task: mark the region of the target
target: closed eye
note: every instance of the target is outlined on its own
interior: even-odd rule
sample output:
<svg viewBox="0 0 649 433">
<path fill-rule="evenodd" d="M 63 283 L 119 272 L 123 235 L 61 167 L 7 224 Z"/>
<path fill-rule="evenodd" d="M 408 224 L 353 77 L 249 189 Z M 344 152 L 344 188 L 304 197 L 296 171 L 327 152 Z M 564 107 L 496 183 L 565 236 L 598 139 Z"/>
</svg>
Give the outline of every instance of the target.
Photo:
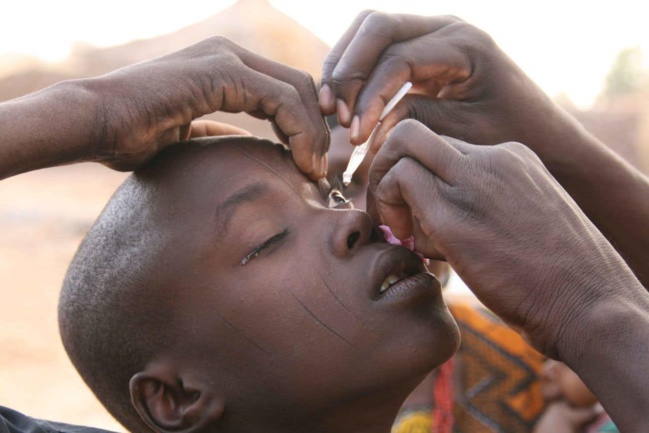
<svg viewBox="0 0 649 433">
<path fill-rule="evenodd" d="M 244 266 L 250 262 L 254 258 L 260 254 L 261 252 L 279 244 L 279 243 L 285 239 L 288 233 L 287 229 L 273 236 L 261 244 L 257 246 L 246 255 L 240 262 L 241 266 Z"/>
</svg>

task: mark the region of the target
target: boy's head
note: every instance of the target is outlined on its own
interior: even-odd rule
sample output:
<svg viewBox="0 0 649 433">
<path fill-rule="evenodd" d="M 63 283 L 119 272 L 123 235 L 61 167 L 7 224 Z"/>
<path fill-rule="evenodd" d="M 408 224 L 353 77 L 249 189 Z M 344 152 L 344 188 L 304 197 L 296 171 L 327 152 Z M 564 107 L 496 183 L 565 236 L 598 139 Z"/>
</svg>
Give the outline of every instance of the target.
<svg viewBox="0 0 649 433">
<path fill-rule="evenodd" d="M 427 273 L 416 253 L 379 241 L 367 213 L 354 209 L 324 181 L 313 182 L 297 170 L 286 147 L 248 137 L 231 137 L 183 143 L 168 149 L 122 184 L 86 237 L 68 271 L 60 301 L 60 326 L 64 345 L 77 369 L 105 406 L 130 430 L 195 431 L 218 426 L 225 431 L 304 429 L 310 423 L 325 429 L 347 418 L 378 409 L 378 418 L 394 416 L 405 396 L 427 372 L 449 358 L 458 346 L 458 332 L 440 296 L 439 283 Z"/>
</svg>

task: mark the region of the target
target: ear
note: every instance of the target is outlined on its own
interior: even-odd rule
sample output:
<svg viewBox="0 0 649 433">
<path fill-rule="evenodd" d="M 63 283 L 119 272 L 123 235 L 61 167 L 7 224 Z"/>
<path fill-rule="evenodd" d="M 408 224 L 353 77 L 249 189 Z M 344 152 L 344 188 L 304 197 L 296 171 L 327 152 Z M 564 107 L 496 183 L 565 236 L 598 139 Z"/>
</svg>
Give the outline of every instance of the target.
<svg viewBox="0 0 649 433">
<path fill-rule="evenodd" d="M 158 365 L 154 367 L 149 366 L 145 371 L 137 373 L 131 378 L 129 386 L 132 403 L 142 419 L 156 432 L 171 433 L 193 433 L 202 431 L 208 428 L 222 416 L 225 408 L 225 403 L 223 397 L 215 395 L 217 391 L 206 388 L 200 389 L 201 385 L 193 386 L 189 381 L 183 382 L 182 378 L 170 367 Z"/>
</svg>

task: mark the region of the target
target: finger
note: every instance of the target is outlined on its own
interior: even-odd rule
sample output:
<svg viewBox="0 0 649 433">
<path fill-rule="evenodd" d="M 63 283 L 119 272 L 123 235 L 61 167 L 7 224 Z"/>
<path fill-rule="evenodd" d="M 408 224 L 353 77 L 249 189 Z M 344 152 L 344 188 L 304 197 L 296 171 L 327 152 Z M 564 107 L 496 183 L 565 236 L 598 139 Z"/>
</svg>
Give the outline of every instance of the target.
<svg viewBox="0 0 649 433">
<path fill-rule="evenodd" d="M 358 97 L 354 111 L 355 115 L 359 116 L 359 131 L 358 138 L 359 142 L 365 141 L 377 123 L 384 108 L 398 89 L 405 82 L 410 80 L 413 84 L 412 92 L 424 94 L 429 100 L 433 100 L 444 86 L 465 81 L 472 73 L 471 59 L 465 52 L 442 38 L 434 40 L 429 35 L 401 43 L 394 44 L 385 50 Z M 443 34 L 444 30 L 438 32 Z"/>
<path fill-rule="evenodd" d="M 376 200 L 373 189 L 368 187 L 366 191 L 366 211 L 372 219 L 374 227 L 385 223 L 381 218 L 377 205 Z"/>
<path fill-rule="evenodd" d="M 408 108 L 413 105 L 412 100 L 415 99 L 425 99 L 425 97 L 414 95 L 406 95 L 378 125 L 377 124 L 376 130 L 371 136 L 370 147 L 370 151 L 375 154 L 377 153 L 387 138 L 392 129 L 402 120 L 410 118 L 417 120 L 420 120 L 412 116 L 411 110 Z"/>
<path fill-rule="evenodd" d="M 429 258 L 441 258 L 440 250 L 436 245 L 435 233 L 439 224 L 443 224 L 448 218 L 444 216 L 447 206 L 439 192 L 440 180 L 433 174 L 412 158 L 404 157 L 381 179 L 381 182 L 372 189 L 376 208 L 382 221 L 391 228 L 394 235 L 400 239 L 404 239 L 414 234 L 416 250 Z"/>
<path fill-rule="evenodd" d="M 208 120 L 199 120 L 191 122 L 191 129 L 189 135 L 190 138 L 194 138 L 212 136 L 235 135 L 251 136 L 251 133 L 241 128 L 229 124 Z"/>
<path fill-rule="evenodd" d="M 356 100 L 360 91 L 364 86 L 372 71 L 378 63 L 382 53 L 391 45 L 396 42 L 401 42 L 434 32 L 459 20 L 449 17 L 429 17 L 410 15 L 387 14 L 380 12 L 373 12 L 365 18 L 342 54 L 332 74 L 331 82 L 333 86 L 332 90 L 338 99 L 342 101 L 350 113 L 355 111 Z M 398 85 L 393 85 L 393 89 L 386 102 L 395 94 L 399 87 Z M 342 124 L 348 126 L 344 119 L 340 119 Z"/>
<path fill-rule="evenodd" d="M 325 157 L 329 144 L 329 129 L 318 105 L 315 84 L 311 76 L 306 73 L 245 51 L 241 57 L 245 64 L 252 69 L 248 71 L 248 78 L 245 89 L 248 93 L 257 92 L 257 106 L 244 111 L 259 110 L 268 116 L 288 139 L 295 163 L 301 170 L 313 179 L 318 179 L 324 176 L 327 170 Z"/>
<path fill-rule="evenodd" d="M 447 264 L 445 261 L 446 259 L 436 246 L 434 240 L 429 239 L 422 227 L 421 223 L 417 217 L 413 217 L 413 233 L 415 241 L 414 246 L 415 251 L 424 254 L 425 258 L 432 259 L 434 262 Z M 435 270 L 430 270 L 435 274 Z M 438 278 L 441 276 L 436 274 Z M 441 278 L 439 282 L 443 282 Z"/>
<path fill-rule="evenodd" d="M 374 204 L 382 222 L 390 227 L 394 235 L 399 239 L 405 239 L 413 234 L 413 221 L 410 209 L 401 192 L 401 180 L 398 172 L 405 169 L 404 167 L 407 163 L 403 161 L 398 161 L 396 170 L 389 172 L 381 179 L 381 183 L 377 184 L 376 188 L 372 188 L 374 195 Z"/>
<path fill-rule="evenodd" d="M 372 148 L 379 149 L 392 124 L 403 118 L 411 118 L 419 121 L 440 135 L 455 137 L 468 142 L 484 145 L 491 145 L 515 140 L 504 128 L 501 134 L 485 136 L 485 131 L 494 131 L 494 124 L 482 114 L 485 109 L 481 104 L 455 100 L 433 99 L 421 96 L 409 96 L 402 101 L 383 121 L 374 137 Z"/>
<path fill-rule="evenodd" d="M 333 72 L 345 50 L 364 21 L 366 17 L 375 11 L 369 10 L 365 10 L 357 15 L 353 22 L 343 35 L 335 45 L 325 59 L 323 66 L 321 80 L 322 84 L 319 97 L 320 108 L 324 114 L 329 115 L 336 113 L 336 100 L 333 91 L 334 86 L 332 82 L 332 78 Z"/>
<path fill-rule="evenodd" d="M 406 120 L 399 123 L 391 132 L 390 136 L 377 154 L 370 169 L 369 182 L 371 186 L 376 186 L 384 175 L 403 157 L 412 157 L 446 183 L 452 184 L 458 170 L 457 165 L 462 163 L 463 152 L 469 152 L 468 144 L 458 141 L 450 141 L 439 136 L 420 123 L 412 120 Z"/>
</svg>

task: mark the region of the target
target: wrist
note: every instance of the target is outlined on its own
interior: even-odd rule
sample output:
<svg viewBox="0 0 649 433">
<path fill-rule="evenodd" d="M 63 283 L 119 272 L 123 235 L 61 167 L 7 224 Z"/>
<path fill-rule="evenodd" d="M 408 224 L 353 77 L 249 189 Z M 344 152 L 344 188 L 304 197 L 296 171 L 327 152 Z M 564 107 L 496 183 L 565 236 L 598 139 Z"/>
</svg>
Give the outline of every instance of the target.
<svg viewBox="0 0 649 433">
<path fill-rule="evenodd" d="M 547 277 L 539 282 L 539 290 L 533 290 L 538 295 L 531 300 L 523 327 L 534 346 L 548 356 L 568 363 L 572 359 L 580 358 L 584 353 L 585 348 L 592 350 L 593 346 L 600 347 L 592 341 L 599 339 L 598 331 L 613 332 L 616 326 L 625 326 L 618 320 L 612 321 L 617 315 L 632 311 L 643 311 L 649 314 L 649 295 L 620 256 L 589 221 L 584 218 L 586 228 L 576 239 L 567 235 L 563 240 L 568 241 L 569 247 L 557 249 L 553 256 L 552 260 L 546 261 Z M 589 240 L 588 231 L 592 235 Z"/>
<path fill-rule="evenodd" d="M 2 178 L 37 169 L 76 162 L 92 160 L 93 151 L 91 138 L 95 131 L 97 98 L 83 86 L 79 80 L 62 82 L 35 93 L 4 103 L 0 105 L 0 128 L 3 132 L 0 142 L 0 178 Z"/>
<path fill-rule="evenodd" d="M 646 361 L 649 355 L 649 349 L 645 343 L 649 330 L 649 308 L 648 295 L 642 286 L 636 282 L 637 296 L 634 298 L 621 296 L 594 304 L 580 322 L 575 324 L 560 342 L 557 348 L 560 359 L 574 370 L 599 400 L 621 431 L 648 431 L 647 418 L 639 415 L 646 412 L 646 408 L 649 404 L 649 395 L 646 391 Z M 611 287 L 611 293 L 620 293 L 620 287 Z"/>
</svg>

